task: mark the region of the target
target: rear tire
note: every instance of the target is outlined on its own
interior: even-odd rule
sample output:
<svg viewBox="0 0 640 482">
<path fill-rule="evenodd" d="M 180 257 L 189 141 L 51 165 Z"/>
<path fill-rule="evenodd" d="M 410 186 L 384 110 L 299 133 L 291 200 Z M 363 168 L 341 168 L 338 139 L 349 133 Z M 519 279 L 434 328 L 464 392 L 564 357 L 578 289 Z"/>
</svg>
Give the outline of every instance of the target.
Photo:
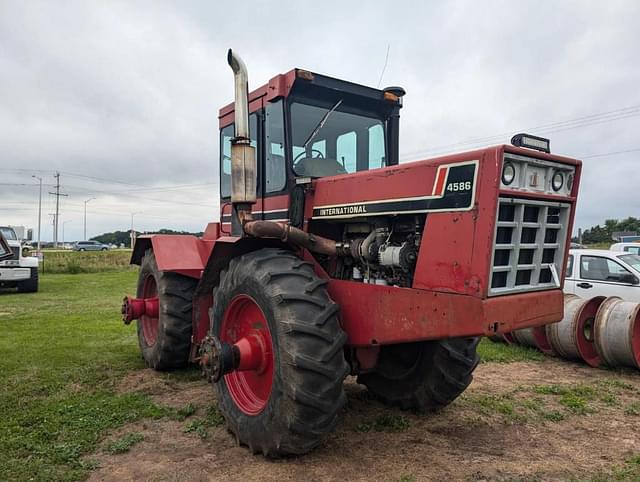
<svg viewBox="0 0 640 482">
<path fill-rule="evenodd" d="M 250 300 L 260 309 L 268 328 L 273 356 L 273 369 L 268 380 L 260 380 L 257 391 L 264 390 L 264 384 L 270 388 L 262 407 L 252 413 L 245 408 L 234 386 L 238 385 L 236 372 L 225 375 L 216 385 L 219 408 L 239 443 L 248 446 L 253 453 L 260 452 L 269 457 L 306 453 L 318 446 L 335 427 L 339 413 L 346 400 L 342 384 L 349 371 L 343 349 L 347 336 L 340 326 L 337 314 L 338 307 L 327 294 L 326 281 L 316 276 L 310 263 L 303 261 L 290 252 L 279 249 L 263 249 L 231 260 L 228 269 L 222 271 L 220 284 L 214 291 L 213 334 L 221 339 L 228 338 L 234 323 L 229 317 L 237 300 Z M 244 384 L 255 383 L 256 375 L 239 376 Z"/>
<path fill-rule="evenodd" d="M 454 401 L 468 386 L 472 380 L 472 374 L 479 362 L 479 356 L 475 352 L 480 338 L 454 338 L 442 340 L 382 346 L 378 363 L 374 372 L 363 374 L 358 377 L 358 383 L 364 384 L 368 390 L 384 403 L 406 409 L 414 409 L 422 412 L 439 410 Z"/>
<path fill-rule="evenodd" d="M 17 283 L 17 287 L 18 291 L 26 293 L 31 292 L 37 292 L 39 284 L 39 277 L 38 268 L 30 268 L 30 276 L 29 280 L 23 281 Z"/>
<path fill-rule="evenodd" d="M 159 272 L 153 251 L 147 250 L 142 260 L 138 280 L 137 297 L 142 298 L 151 294 L 145 292 L 145 285 L 154 285 L 159 300 L 158 319 L 138 320 L 137 325 L 137 331 L 139 343 L 143 358 L 148 367 L 162 371 L 184 367 L 188 361 L 191 343 L 192 325 L 192 299 L 197 280 L 171 272 Z M 149 335 L 148 331 L 150 323 L 155 325 L 153 337 Z"/>
</svg>

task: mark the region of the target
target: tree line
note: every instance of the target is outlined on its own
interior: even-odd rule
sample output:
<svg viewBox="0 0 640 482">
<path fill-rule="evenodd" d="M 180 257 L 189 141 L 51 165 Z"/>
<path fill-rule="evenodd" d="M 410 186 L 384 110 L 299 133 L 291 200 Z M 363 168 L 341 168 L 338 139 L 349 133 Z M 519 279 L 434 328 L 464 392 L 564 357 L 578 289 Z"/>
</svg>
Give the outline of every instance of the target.
<svg viewBox="0 0 640 482">
<path fill-rule="evenodd" d="M 106 244 L 111 244 L 118 245 L 123 244 L 127 246 L 130 244 L 130 231 L 115 231 L 113 232 L 106 233 L 90 238 L 93 240 Z M 161 230 L 150 232 L 145 232 L 144 234 L 177 234 L 201 236 L 203 232 L 194 233 L 183 231 L 177 231 L 169 229 L 159 229 Z M 142 234 L 138 232 L 137 235 Z"/>
<path fill-rule="evenodd" d="M 616 232 L 633 232 L 640 233 L 640 219 L 633 217 L 629 217 L 623 220 L 611 219 L 604 220 L 604 226 L 597 225 L 585 230 L 582 234 L 582 243 L 588 244 L 612 242 L 613 240 L 612 236 Z"/>
</svg>

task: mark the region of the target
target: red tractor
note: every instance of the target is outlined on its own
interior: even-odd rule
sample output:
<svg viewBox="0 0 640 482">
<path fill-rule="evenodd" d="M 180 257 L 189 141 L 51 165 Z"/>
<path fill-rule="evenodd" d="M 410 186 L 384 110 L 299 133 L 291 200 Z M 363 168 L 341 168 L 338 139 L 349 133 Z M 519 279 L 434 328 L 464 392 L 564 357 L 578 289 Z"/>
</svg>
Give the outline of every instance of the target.
<svg viewBox="0 0 640 482">
<path fill-rule="evenodd" d="M 345 399 L 343 382 L 350 373 L 383 403 L 426 412 L 447 406 L 467 388 L 479 359 L 476 351 L 479 338 L 559 321 L 563 315 L 563 279 L 581 172 L 581 161 L 550 154 L 548 140 L 524 134 L 514 136 L 512 143 L 428 160 L 399 164 L 399 116 L 404 92 L 399 86 L 380 90 L 297 69 L 274 77 L 268 83 L 248 94 L 246 65 L 230 50 L 227 58 L 235 76 L 235 102 L 219 110 L 221 221 L 208 224 L 203 236 L 151 235 L 137 238 L 131 262 L 140 265 L 137 298 L 125 298 L 122 311 L 127 324 L 136 318 L 139 343 L 147 365 L 158 370 L 171 370 L 196 361 L 216 388 L 219 408 L 239 442 L 268 456 L 305 453 L 316 447 L 335 426 Z"/>
</svg>

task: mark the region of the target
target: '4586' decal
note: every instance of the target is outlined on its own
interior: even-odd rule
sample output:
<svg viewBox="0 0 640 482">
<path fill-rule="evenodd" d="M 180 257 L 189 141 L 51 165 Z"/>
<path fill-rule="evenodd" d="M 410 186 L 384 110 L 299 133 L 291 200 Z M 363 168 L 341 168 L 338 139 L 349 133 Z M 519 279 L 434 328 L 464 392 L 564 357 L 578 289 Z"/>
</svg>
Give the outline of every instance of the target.
<svg viewBox="0 0 640 482">
<path fill-rule="evenodd" d="M 455 192 L 460 191 L 467 191 L 471 190 L 472 186 L 472 182 L 470 181 L 466 181 L 464 182 L 455 182 L 448 184 L 446 190 Z"/>
<path fill-rule="evenodd" d="M 473 208 L 475 197 L 478 160 L 468 161 L 438 166 L 431 195 L 407 198 L 376 200 L 357 203 L 348 203 L 313 207 L 313 219 L 332 219 L 401 214 L 454 211 L 465 211 Z"/>
</svg>

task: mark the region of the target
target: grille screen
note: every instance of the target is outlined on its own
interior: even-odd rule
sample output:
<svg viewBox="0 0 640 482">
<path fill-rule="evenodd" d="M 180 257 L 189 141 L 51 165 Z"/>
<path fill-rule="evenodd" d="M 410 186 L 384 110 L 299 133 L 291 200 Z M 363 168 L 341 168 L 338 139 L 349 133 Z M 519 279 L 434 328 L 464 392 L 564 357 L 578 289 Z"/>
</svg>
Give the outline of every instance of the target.
<svg viewBox="0 0 640 482">
<path fill-rule="evenodd" d="M 560 286 L 560 275 L 563 262 L 570 205 L 562 203 L 537 201 L 514 198 L 500 198 L 499 202 L 491 268 L 491 278 L 490 295 L 497 295 L 515 292 L 555 288 Z"/>
</svg>

